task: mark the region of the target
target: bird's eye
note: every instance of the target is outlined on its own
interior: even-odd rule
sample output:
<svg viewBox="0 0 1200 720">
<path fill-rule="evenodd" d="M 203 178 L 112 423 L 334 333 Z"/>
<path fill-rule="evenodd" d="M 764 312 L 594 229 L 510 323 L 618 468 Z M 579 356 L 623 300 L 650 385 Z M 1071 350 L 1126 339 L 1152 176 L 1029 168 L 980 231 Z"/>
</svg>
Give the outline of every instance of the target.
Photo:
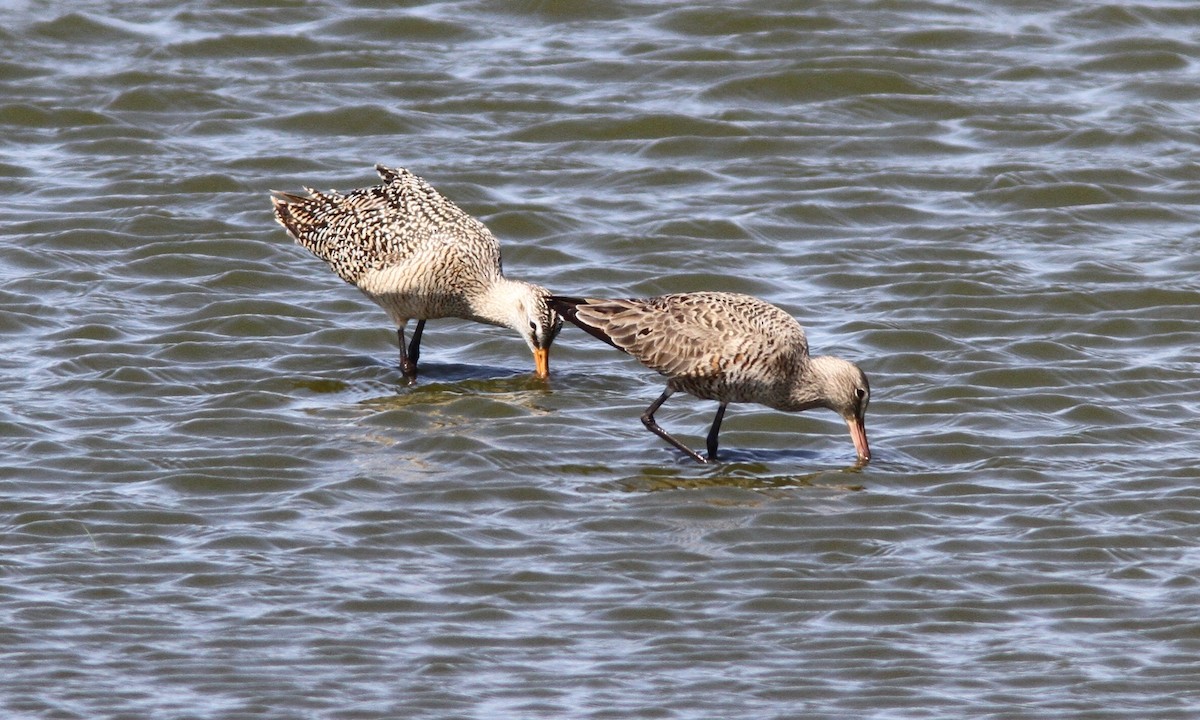
<svg viewBox="0 0 1200 720">
<path fill-rule="evenodd" d="M 536 332 L 538 328 L 538 327 L 536 322 L 531 320 L 529 323 L 529 326 L 531 330 Z"/>
<path fill-rule="evenodd" d="M 866 390 L 860 387 L 855 389 L 856 398 L 860 401 L 866 396 Z"/>
</svg>

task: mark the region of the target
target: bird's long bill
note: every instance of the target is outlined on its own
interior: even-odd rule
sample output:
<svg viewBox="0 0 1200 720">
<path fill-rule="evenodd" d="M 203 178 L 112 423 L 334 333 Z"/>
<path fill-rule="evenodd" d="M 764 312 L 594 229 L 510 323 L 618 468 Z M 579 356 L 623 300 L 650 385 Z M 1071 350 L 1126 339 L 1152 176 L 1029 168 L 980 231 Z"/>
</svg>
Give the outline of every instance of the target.
<svg viewBox="0 0 1200 720">
<path fill-rule="evenodd" d="M 864 463 L 870 460 L 870 453 L 864 420 L 859 418 L 850 418 L 846 420 L 859 460 Z"/>
<path fill-rule="evenodd" d="M 548 378 L 550 373 L 549 368 L 549 350 L 546 348 L 534 348 L 533 353 L 535 364 L 535 372 L 538 378 Z"/>
</svg>

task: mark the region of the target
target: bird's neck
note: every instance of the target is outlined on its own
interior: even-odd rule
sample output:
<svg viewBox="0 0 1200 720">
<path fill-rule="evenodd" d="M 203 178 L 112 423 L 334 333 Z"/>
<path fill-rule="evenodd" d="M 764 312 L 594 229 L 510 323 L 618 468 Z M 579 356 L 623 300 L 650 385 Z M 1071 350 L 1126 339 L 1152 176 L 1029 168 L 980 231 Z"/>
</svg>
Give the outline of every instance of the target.
<svg viewBox="0 0 1200 720">
<path fill-rule="evenodd" d="M 526 316 L 526 307 L 536 295 L 537 287 L 524 281 L 509 279 L 501 276 L 469 299 L 469 310 L 473 320 L 498 326 L 509 327 L 521 331 Z"/>
<path fill-rule="evenodd" d="M 779 408 L 787 411 L 796 412 L 819 407 L 830 408 L 831 380 L 830 366 L 840 361 L 830 356 L 815 356 L 798 365 L 790 382 L 790 388 L 785 407 Z"/>
</svg>

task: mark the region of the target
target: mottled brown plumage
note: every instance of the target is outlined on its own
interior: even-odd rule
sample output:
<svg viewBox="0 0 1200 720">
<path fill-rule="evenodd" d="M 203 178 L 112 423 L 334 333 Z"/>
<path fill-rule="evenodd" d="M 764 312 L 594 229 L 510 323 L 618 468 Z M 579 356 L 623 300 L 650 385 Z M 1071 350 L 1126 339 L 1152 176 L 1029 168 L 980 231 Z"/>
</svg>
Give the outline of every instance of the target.
<svg viewBox="0 0 1200 720">
<path fill-rule="evenodd" d="M 322 193 L 307 187 L 308 196 L 275 191 L 272 199 L 276 219 L 298 243 L 326 262 L 339 277 L 356 287 L 385 310 L 397 325 L 402 370 L 410 380 L 415 379 L 421 336 L 427 319 L 454 317 L 511 327 L 520 333 L 533 352 L 538 376 L 548 376 L 548 351 L 563 321 L 546 303 L 550 293 L 540 286 L 503 277 L 499 242 L 483 223 L 464 212 L 423 180 L 405 169 L 375 166 L 384 184 L 343 192 Z M 410 344 L 405 348 L 405 328 L 410 318 L 418 321 Z"/>
<path fill-rule="evenodd" d="M 861 463 L 870 459 L 864 418 L 869 400 L 869 387 L 866 376 L 854 363 L 828 356 L 810 357 L 804 330 L 794 318 L 775 306 L 748 295 L 717 292 L 695 292 L 640 299 L 601 300 L 552 296 L 549 304 L 571 322 L 592 335 L 624 351 L 668 378 L 667 389 L 641 416 L 647 428 L 701 463 L 707 460 L 665 431 L 654 422 L 653 413 L 677 390 L 721 403 L 707 439 L 708 461 L 716 460 L 720 425 L 728 403 L 753 402 L 784 411 L 800 411 L 821 406 L 838 412 L 846 421 Z"/>
</svg>

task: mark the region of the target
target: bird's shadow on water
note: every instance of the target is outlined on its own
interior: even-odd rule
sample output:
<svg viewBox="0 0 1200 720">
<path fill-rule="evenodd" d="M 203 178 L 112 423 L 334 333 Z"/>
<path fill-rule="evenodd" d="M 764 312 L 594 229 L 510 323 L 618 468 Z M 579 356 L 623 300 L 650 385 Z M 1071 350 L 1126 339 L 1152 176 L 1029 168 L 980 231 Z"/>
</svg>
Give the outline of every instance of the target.
<svg viewBox="0 0 1200 720">
<path fill-rule="evenodd" d="M 395 374 L 395 385 L 398 391 L 405 392 L 454 388 L 464 388 L 489 392 L 500 392 L 512 390 L 549 390 L 548 382 L 528 371 L 503 367 L 445 363 L 422 366 L 415 383 L 409 383 L 397 368 Z"/>
<path fill-rule="evenodd" d="M 415 383 L 404 377 L 398 366 L 381 363 L 371 363 L 361 367 L 367 371 L 351 377 L 327 382 L 330 391 L 344 392 L 350 390 L 360 397 L 355 405 L 376 411 L 444 404 L 466 396 L 490 397 L 517 404 L 538 412 L 547 412 L 538 399 L 545 397 L 548 391 L 548 383 L 530 372 L 509 368 L 447 363 L 422 365 Z"/>
<path fill-rule="evenodd" d="M 848 466 L 795 473 L 783 473 L 771 472 L 771 468 L 789 464 L 811 467 L 820 457 L 820 453 L 798 450 L 777 450 L 748 449 L 744 450 L 722 450 L 716 463 L 700 465 L 687 458 L 681 458 L 675 463 L 641 469 L 640 473 L 606 483 L 609 487 L 625 492 L 656 492 L 666 490 L 690 490 L 725 487 L 757 491 L 771 491 L 808 488 L 855 492 L 864 490 L 865 486 L 859 478 L 864 466 L 857 462 Z"/>
<path fill-rule="evenodd" d="M 529 370 L 487 365 L 450 363 L 421 363 L 416 381 L 411 381 L 402 374 L 398 364 L 372 360 L 361 367 L 369 368 L 371 384 L 388 388 L 397 396 L 450 392 L 460 394 L 465 391 L 488 393 L 516 391 L 544 391 L 548 389 L 547 380 L 537 377 Z"/>
<path fill-rule="evenodd" d="M 727 448 L 721 448 L 719 452 L 717 461 L 712 463 L 713 467 L 735 465 L 765 465 L 769 463 L 809 463 L 818 462 L 821 458 L 821 452 L 798 449 Z"/>
</svg>

